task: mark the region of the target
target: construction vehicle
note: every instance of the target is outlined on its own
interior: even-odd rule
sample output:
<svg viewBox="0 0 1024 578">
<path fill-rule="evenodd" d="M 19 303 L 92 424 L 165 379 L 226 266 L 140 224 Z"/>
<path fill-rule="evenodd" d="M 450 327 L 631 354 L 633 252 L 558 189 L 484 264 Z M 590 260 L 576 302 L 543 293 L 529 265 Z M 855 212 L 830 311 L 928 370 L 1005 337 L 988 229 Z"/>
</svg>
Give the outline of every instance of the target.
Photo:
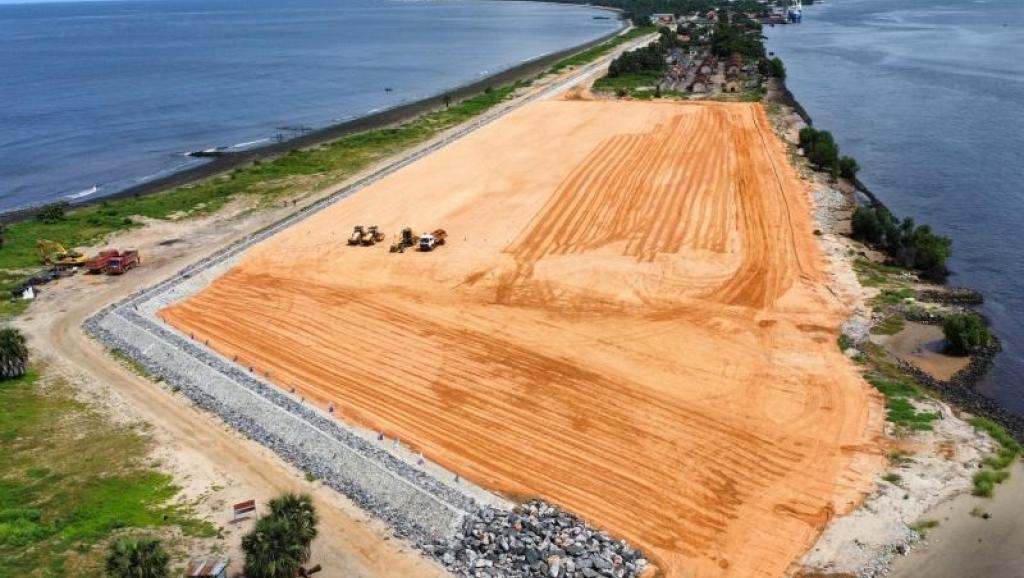
<svg viewBox="0 0 1024 578">
<path fill-rule="evenodd" d="M 431 251 L 436 247 L 445 244 L 447 235 L 446 231 L 443 229 L 438 229 L 430 233 L 424 233 L 419 240 L 419 247 L 420 251 Z"/>
<path fill-rule="evenodd" d="M 348 240 L 348 245 L 361 245 L 363 238 L 366 234 L 365 228 L 361 225 L 355 226 L 352 234 Z"/>
<path fill-rule="evenodd" d="M 105 272 L 109 275 L 120 275 L 136 267 L 141 264 L 141 257 L 138 251 L 134 250 L 126 250 L 118 255 L 110 257 L 105 268 Z"/>
<path fill-rule="evenodd" d="M 361 244 L 365 246 L 371 246 L 379 242 L 384 240 L 385 236 L 379 229 L 378 225 L 370 225 L 367 229 L 361 240 Z"/>
<path fill-rule="evenodd" d="M 403 253 L 406 248 L 410 248 L 418 244 L 419 239 L 413 235 L 412 229 L 407 227 L 402 230 L 398 242 L 390 246 L 390 252 Z"/>
<path fill-rule="evenodd" d="M 69 251 L 63 247 L 60 243 L 44 239 L 38 239 L 36 247 L 43 264 L 50 265 L 60 268 L 65 268 L 78 267 L 84 265 L 88 258 L 84 255 L 76 251 Z"/>
<path fill-rule="evenodd" d="M 103 250 L 96 256 L 88 260 L 84 265 L 84 267 L 89 274 L 98 274 L 104 272 L 111 258 L 119 256 L 119 251 L 115 250 Z"/>
</svg>

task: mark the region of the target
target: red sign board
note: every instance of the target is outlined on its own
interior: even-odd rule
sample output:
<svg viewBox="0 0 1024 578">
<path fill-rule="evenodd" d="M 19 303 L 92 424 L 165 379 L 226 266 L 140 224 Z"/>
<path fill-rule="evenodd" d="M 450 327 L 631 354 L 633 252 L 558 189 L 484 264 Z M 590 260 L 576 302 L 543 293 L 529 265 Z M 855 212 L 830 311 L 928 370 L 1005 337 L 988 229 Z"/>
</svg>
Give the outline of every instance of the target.
<svg viewBox="0 0 1024 578">
<path fill-rule="evenodd" d="M 241 516 L 247 513 L 254 512 L 256 509 L 256 504 L 255 500 L 250 500 L 235 504 L 234 503 L 233 510 L 234 514 L 234 518 L 237 519 Z"/>
</svg>

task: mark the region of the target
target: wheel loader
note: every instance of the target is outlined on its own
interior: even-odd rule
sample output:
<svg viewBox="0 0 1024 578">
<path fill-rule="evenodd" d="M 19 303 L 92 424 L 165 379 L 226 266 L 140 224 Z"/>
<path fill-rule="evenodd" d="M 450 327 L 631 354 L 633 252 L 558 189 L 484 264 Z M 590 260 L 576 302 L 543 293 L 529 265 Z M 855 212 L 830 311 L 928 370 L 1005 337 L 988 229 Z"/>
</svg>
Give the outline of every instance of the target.
<svg viewBox="0 0 1024 578">
<path fill-rule="evenodd" d="M 404 253 L 405 249 L 418 245 L 419 239 L 413 235 L 412 229 L 407 227 L 403 229 L 399 237 L 399 241 L 391 245 L 390 252 Z"/>
<path fill-rule="evenodd" d="M 379 242 L 384 240 L 385 236 L 379 229 L 378 225 L 370 225 L 367 229 L 361 240 L 361 244 L 365 246 L 371 246 Z"/>
<path fill-rule="evenodd" d="M 360 245 L 366 233 L 365 228 L 361 225 L 355 226 L 352 234 L 348 240 L 348 245 Z"/>
</svg>

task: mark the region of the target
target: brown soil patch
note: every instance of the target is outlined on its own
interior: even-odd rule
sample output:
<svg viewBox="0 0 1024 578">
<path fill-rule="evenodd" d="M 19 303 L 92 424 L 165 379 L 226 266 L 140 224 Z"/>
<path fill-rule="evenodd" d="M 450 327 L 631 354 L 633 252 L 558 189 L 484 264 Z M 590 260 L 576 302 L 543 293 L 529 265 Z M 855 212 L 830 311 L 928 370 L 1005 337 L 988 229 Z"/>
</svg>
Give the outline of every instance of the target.
<svg viewBox="0 0 1024 578">
<path fill-rule="evenodd" d="M 912 363 L 938 380 L 947 380 L 969 364 L 970 358 L 966 356 L 960 357 L 943 354 L 944 336 L 941 326 L 906 321 L 904 328 L 897 334 L 890 336 L 876 336 L 874 339 L 885 346 L 892 355 Z"/>
<path fill-rule="evenodd" d="M 808 196 L 758 105 L 560 101 L 529 105 L 253 248 L 240 265 L 190 300 L 162 312 L 168 321 L 218 349 L 323 405 L 332 400 L 344 418 L 400 439 L 477 483 L 510 495 L 544 497 L 641 546 L 669 576 L 778 576 L 807 548 L 830 517 L 856 503 L 882 459 L 873 437 L 881 430 L 880 401 L 834 344 L 845 310 L 828 292 L 813 235 Z M 376 224 L 395 234 L 404 226 L 448 229 L 449 244 L 431 253 L 388 254 L 386 245 L 348 248 L 343 243 L 354 224 Z"/>
</svg>

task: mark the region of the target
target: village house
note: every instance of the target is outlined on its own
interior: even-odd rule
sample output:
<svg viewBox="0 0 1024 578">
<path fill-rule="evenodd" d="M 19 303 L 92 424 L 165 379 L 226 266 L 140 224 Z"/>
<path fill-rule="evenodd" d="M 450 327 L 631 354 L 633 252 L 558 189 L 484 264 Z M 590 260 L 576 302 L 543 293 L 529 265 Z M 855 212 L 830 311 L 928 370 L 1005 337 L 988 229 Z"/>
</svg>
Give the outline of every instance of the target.
<svg viewBox="0 0 1024 578">
<path fill-rule="evenodd" d="M 652 14 L 650 18 L 651 23 L 655 25 L 664 26 L 668 26 L 672 25 L 676 23 L 676 19 L 674 14 L 660 13 L 662 14 Z"/>
</svg>

